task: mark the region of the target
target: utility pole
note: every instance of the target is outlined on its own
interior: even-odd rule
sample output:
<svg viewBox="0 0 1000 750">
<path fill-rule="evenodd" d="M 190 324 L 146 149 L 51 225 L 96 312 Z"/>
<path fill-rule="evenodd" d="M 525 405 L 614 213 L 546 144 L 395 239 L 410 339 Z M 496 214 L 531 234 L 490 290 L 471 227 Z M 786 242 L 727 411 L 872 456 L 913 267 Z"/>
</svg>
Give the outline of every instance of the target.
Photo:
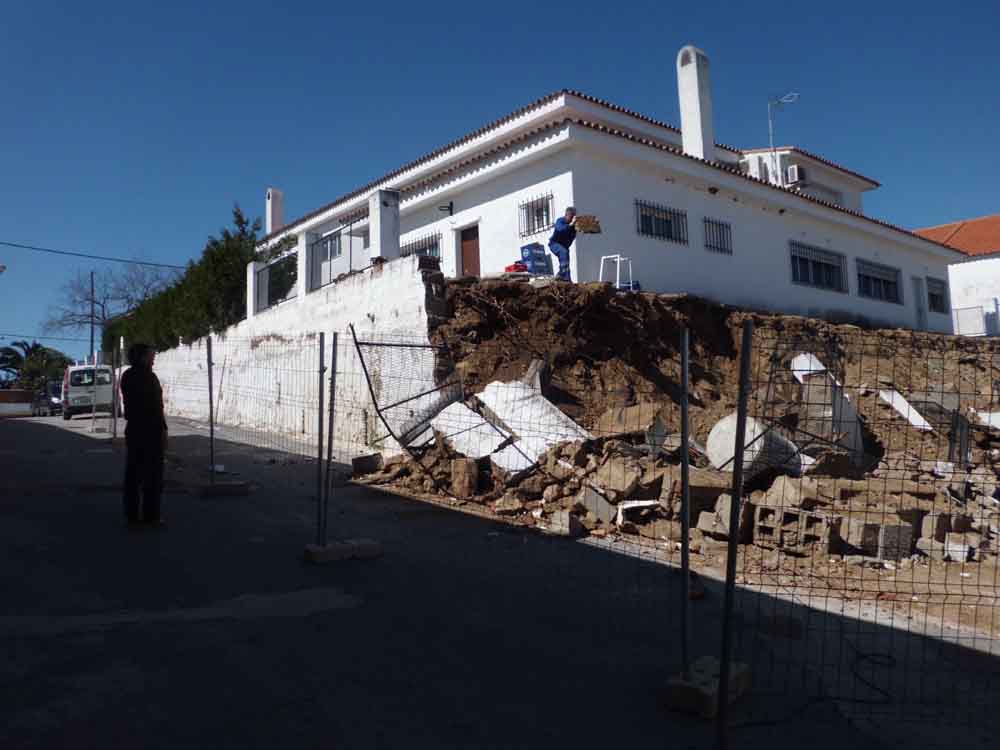
<svg viewBox="0 0 1000 750">
<path fill-rule="evenodd" d="M 90 276 L 90 356 L 93 361 L 95 353 L 94 342 L 95 301 L 94 271 L 91 271 Z"/>
</svg>

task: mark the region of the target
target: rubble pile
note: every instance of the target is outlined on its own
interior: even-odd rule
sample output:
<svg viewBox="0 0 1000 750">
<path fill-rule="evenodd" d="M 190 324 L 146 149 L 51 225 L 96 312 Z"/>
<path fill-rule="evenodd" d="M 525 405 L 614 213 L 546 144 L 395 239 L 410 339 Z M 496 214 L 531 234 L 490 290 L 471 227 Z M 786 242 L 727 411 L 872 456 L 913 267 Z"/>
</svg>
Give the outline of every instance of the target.
<svg viewBox="0 0 1000 750">
<path fill-rule="evenodd" d="M 994 414 L 993 354 L 983 341 L 903 331 L 870 330 L 798 317 L 749 313 L 687 296 L 616 293 L 608 284 L 554 284 L 541 288 L 503 281 L 462 280 L 448 284 L 449 315 L 433 323 L 430 339 L 447 347 L 466 399 L 451 409 L 482 419 L 495 443 L 478 455 L 467 455 L 469 430 L 449 432 L 430 422 L 433 442 L 371 468 L 360 481 L 477 505 L 511 521 L 570 536 L 622 534 L 669 542 L 680 539 L 680 338 L 683 327 L 690 329 L 691 518 L 693 542 L 729 539 L 740 325 L 750 315 L 757 328 L 753 358 L 754 385 L 744 460 L 747 496 L 739 508 L 739 543 L 772 554 L 898 561 L 917 556 L 937 561 L 969 563 L 995 557 L 1000 540 L 1000 509 L 995 462 L 1000 462 L 1000 431 L 974 418 L 980 412 Z M 533 413 L 571 424 L 543 438 L 528 435 L 513 408 L 532 399 L 542 402 L 553 415 L 536 408 Z"/>
</svg>

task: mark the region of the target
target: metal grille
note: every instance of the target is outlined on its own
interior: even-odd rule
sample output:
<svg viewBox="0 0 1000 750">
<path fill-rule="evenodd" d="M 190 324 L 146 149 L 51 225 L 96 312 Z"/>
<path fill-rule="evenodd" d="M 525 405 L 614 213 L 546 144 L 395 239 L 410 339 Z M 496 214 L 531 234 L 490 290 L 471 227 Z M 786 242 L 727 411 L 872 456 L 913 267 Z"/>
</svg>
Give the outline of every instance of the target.
<svg viewBox="0 0 1000 750">
<path fill-rule="evenodd" d="M 518 208 L 519 226 L 519 237 L 524 238 L 554 227 L 553 193 L 549 193 L 519 204 Z"/>
<path fill-rule="evenodd" d="M 312 272 L 310 276 L 310 290 L 314 290 L 333 282 L 333 261 L 341 257 L 343 253 L 343 243 L 340 231 L 322 238 L 311 244 L 309 250 L 312 267 Z"/>
<path fill-rule="evenodd" d="M 943 313 L 947 314 L 950 307 L 947 282 L 927 276 L 926 280 L 928 299 L 928 307 L 931 312 Z"/>
<path fill-rule="evenodd" d="M 652 237 L 663 240 L 675 242 L 682 244 L 688 244 L 687 215 L 684 211 L 636 199 L 636 228 L 639 235 Z"/>
<path fill-rule="evenodd" d="M 704 220 L 704 228 L 705 248 L 711 251 L 731 255 L 733 251 L 732 246 L 732 232 L 730 223 L 714 220 L 706 217 Z"/>
<path fill-rule="evenodd" d="M 416 255 L 440 257 L 440 247 L 442 234 L 439 232 L 408 241 L 401 245 L 400 251 L 402 256 Z"/>
<path fill-rule="evenodd" d="M 844 293 L 848 292 L 846 266 L 846 257 L 840 254 L 794 241 L 790 243 L 792 278 L 793 283 Z"/>
<path fill-rule="evenodd" d="M 298 253 L 292 253 L 274 262 L 257 272 L 256 301 L 256 311 L 259 312 L 280 303 L 297 295 L 297 273 Z"/>
<path fill-rule="evenodd" d="M 874 263 L 860 259 L 856 259 L 858 279 L 858 296 L 901 304 L 903 303 L 902 290 L 900 280 L 900 271 L 896 268 Z"/>
</svg>

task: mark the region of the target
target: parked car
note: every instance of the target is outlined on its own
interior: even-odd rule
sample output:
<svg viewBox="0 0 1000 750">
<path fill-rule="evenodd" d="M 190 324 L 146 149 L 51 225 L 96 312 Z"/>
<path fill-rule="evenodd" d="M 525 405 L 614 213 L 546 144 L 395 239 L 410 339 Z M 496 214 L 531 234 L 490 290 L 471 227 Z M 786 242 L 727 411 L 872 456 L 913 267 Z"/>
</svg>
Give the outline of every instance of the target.
<svg viewBox="0 0 1000 750">
<path fill-rule="evenodd" d="M 62 386 L 61 382 L 56 380 L 46 382 L 44 387 L 37 392 L 34 397 L 31 408 L 32 416 L 53 416 L 62 413 Z"/>
<path fill-rule="evenodd" d="M 113 407 L 113 370 L 107 366 L 75 365 L 67 368 L 62 385 L 62 415 L 64 420 L 69 420 L 75 415 L 94 411 L 111 412 Z"/>
</svg>

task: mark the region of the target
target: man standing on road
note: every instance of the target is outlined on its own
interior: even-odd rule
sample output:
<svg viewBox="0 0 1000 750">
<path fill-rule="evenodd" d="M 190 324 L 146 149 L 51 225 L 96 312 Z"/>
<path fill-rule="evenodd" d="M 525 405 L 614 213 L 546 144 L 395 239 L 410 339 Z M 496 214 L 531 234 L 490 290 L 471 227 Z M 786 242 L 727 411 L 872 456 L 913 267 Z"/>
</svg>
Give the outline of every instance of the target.
<svg viewBox="0 0 1000 750">
<path fill-rule="evenodd" d="M 125 434 L 127 451 L 124 487 L 124 509 L 127 521 L 131 526 L 141 523 L 157 526 L 162 524 L 160 510 L 163 476 L 163 467 L 167 430 L 164 414 L 161 384 L 152 369 L 156 351 L 144 344 L 134 344 L 129 350 L 130 367 L 120 378 L 126 424 Z M 142 492 L 142 506 L 140 515 L 140 487 Z"/>
<path fill-rule="evenodd" d="M 576 236 L 575 222 L 576 218 L 576 211 L 574 207 L 567 207 L 564 217 L 560 217 L 555 224 L 555 229 L 549 241 L 549 249 L 559 260 L 558 278 L 567 281 L 571 281 L 569 257 L 569 248 Z"/>
</svg>

